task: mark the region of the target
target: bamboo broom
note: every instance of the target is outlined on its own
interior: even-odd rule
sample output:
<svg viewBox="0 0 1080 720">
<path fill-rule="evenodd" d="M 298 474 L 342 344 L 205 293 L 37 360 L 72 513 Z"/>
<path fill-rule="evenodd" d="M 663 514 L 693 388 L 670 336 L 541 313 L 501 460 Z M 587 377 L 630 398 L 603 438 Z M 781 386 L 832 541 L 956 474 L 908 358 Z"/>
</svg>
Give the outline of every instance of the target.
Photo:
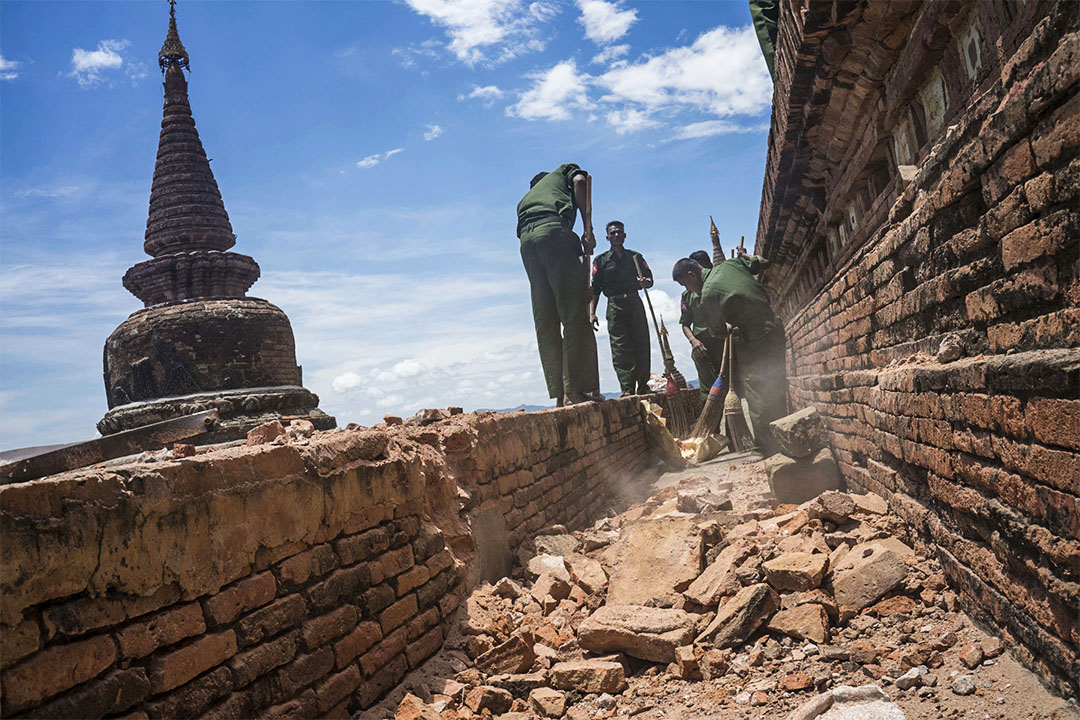
<svg viewBox="0 0 1080 720">
<path fill-rule="evenodd" d="M 730 343 L 725 347 L 728 354 L 727 361 L 731 386 L 725 398 L 723 416 L 727 429 L 727 433 L 731 443 L 731 450 L 737 452 L 752 449 L 754 442 L 744 415 L 741 398 L 737 394 L 734 388 L 734 338 L 729 336 Z"/>
<path fill-rule="evenodd" d="M 691 434 L 694 439 L 703 439 L 717 432 L 720 424 L 724 417 L 725 407 L 725 398 L 729 390 L 729 383 L 726 375 L 729 375 L 728 364 L 731 339 L 729 335 L 725 342 L 722 358 L 722 364 L 716 380 L 710 389 L 708 397 Z"/>
</svg>

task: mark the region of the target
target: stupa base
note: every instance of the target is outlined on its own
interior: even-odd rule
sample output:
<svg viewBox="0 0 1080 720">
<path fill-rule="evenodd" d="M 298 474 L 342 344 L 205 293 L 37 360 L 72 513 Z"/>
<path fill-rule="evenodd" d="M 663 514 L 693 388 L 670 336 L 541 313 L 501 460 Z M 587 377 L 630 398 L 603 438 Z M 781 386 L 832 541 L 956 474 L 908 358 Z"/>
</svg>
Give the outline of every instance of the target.
<svg viewBox="0 0 1080 720">
<path fill-rule="evenodd" d="M 216 409 L 221 420 L 215 429 L 192 440 L 195 444 L 209 444 L 241 439 L 254 427 L 273 420 L 280 420 L 285 424 L 294 419 L 305 419 L 311 421 L 317 430 L 326 430 L 336 427 L 336 420 L 318 408 L 318 396 L 301 386 L 276 386 L 213 391 L 130 403 L 110 409 L 96 427 L 103 436 L 190 414 Z"/>
</svg>

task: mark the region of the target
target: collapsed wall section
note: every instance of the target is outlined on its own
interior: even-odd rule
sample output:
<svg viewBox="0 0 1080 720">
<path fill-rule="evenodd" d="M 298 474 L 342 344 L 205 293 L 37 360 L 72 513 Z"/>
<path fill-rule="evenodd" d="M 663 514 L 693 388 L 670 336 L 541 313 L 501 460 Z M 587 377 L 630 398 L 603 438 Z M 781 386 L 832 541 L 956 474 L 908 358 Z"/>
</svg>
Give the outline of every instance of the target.
<svg viewBox="0 0 1080 720">
<path fill-rule="evenodd" d="M 1063 694 L 1080 692 L 1080 479 L 1080 287 L 1078 191 L 1080 176 L 1077 82 L 1080 77 L 1080 13 L 1074 3 L 1027 2 L 803 3 L 792 0 L 782 6 L 772 133 L 757 247 L 775 263 L 765 282 L 787 325 L 791 398 L 795 407 L 815 406 L 826 420 L 847 483 L 881 494 L 920 538 L 934 546 L 967 611 L 1001 632 L 1014 652 Z"/>
<path fill-rule="evenodd" d="M 540 525 L 559 522 L 580 525 L 601 508 L 620 471 L 644 464 L 649 457 L 638 403 L 632 400 L 533 414 L 462 416 L 424 427 L 330 431 L 305 440 L 215 450 L 178 460 L 121 463 L 0 487 L 0 712 L 3 716 L 97 717 L 138 710 L 150 717 L 343 717 L 370 705 L 440 647 L 465 587 L 470 535 L 459 533 L 479 508 L 504 508 L 511 535 L 518 543 Z M 459 551 L 451 551 L 437 522 L 458 536 Z"/>
</svg>

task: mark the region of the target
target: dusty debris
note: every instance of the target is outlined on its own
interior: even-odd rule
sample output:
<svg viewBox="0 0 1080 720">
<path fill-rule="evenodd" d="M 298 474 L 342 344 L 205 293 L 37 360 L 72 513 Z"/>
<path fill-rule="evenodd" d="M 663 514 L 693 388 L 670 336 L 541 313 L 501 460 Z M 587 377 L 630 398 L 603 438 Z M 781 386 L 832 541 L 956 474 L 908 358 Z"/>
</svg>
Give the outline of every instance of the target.
<svg viewBox="0 0 1080 720">
<path fill-rule="evenodd" d="M 458 662 L 455 679 L 431 693 L 428 705 L 443 720 L 489 717 L 633 718 L 637 720 L 720 717 L 806 720 L 951 718 L 998 672 L 998 665 L 983 665 L 985 657 L 1002 657 L 1002 641 L 984 636 L 953 608 L 940 566 L 934 558 L 919 555 L 895 532 L 903 528 L 880 497 L 851 495 L 834 489 L 781 507 L 768 495 L 763 467 L 743 470 L 755 478 L 757 495 L 697 475 L 662 488 L 645 502 L 578 532 L 559 527 L 541 530 L 512 578 L 476 588 L 466 600 L 457 627 L 443 651 Z M 718 510 L 710 498 L 737 499 L 734 510 Z M 1043 692 L 1031 676 L 1025 693 Z M 413 698 L 408 717 L 429 718 L 417 712 Z"/>
</svg>

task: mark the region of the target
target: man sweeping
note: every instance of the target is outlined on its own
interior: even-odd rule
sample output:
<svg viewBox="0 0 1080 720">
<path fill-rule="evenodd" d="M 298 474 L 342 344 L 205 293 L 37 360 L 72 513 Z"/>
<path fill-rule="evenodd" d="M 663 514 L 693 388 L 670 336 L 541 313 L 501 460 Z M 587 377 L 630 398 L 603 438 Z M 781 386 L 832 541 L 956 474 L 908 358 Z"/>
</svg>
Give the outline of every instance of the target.
<svg viewBox="0 0 1080 720">
<path fill-rule="evenodd" d="M 715 332 L 706 325 L 700 309 L 701 298 L 699 293 L 684 289 L 680 304 L 680 324 L 684 334 L 692 347 L 692 358 L 698 373 L 699 386 L 702 402 L 707 401 L 709 392 L 720 370 L 727 333 L 726 324 L 721 332 Z M 701 267 L 701 282 L 706 279 L 712 267 L 711 258 L 703 251 L 696 251 L 689 257 Z"/>
<path fill-rule="evenodd" d="M 623 222 L 617 220 L 607 223 L 606 236 L 611 246 L 609 250 L 597 256 L 592 266 L 592 289 L 593 297 L 590 307 L 590 320 L 595 328 L 599 325 L 596 312 L 601 292 L 608 298 L 606 316 L 613 364 L 623 395 L 646 394 L 650 392 L 647 384 L 650 376 L 651 347 L 647 318 L 638 290 L 653 286 L 652 272 L 641 254 L 624 248 L 626 234 Z"/>
<path fill-rule="evenodd" d="M 598 368 L 595 336 L 588 318 L 588 264 L 586 258 L 595 248 L 589 209 L 587 173 L 575 164 L 564 164 L 550 172 L 537 174 L 530 183 L 530 189 L 517 206 L 517 231 L 523 263 L 530 282 L 531 299 L 539 352 L 549 395 L 560 406 L 600 399 Z M 579 210 L 582 216 L 583 226 L 581 239 L 572 231 Z"/>
<path fill-rule="evenodd" d="M 771 309 L 766 293 L 754 277 L 761 269 L 763 261 L 740 250 L 738 256 L 720 263 L 706 274 L 695 261 L 685 258 L 678 261 L 673 270 L 673 279 L 692 293 L 700 293 L 700 315 L 706 326 L 714 332 L 721 332 L 726 323 L 738 331 L 735 357 L 738 370 L 733 380 L 736 391 L 747 400 L 756 442 L 755 450 L 767 456 L 780 451 L 769 429 L 769 423 L 787 414 L 785 351 L 786 341 L 782 325 Z"/>
</svg>

